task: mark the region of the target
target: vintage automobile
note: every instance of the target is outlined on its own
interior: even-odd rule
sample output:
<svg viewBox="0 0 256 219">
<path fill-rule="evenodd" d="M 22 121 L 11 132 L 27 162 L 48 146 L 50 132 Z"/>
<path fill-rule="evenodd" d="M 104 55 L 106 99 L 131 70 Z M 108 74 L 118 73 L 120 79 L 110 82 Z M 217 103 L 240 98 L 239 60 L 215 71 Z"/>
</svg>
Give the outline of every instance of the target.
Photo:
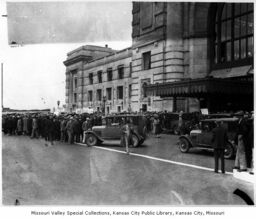
<svg viewBox="0 0 256 219">
<path fill-rule="evenodd" d="M 235 139 L 238 122 L 238 118 L 218 118 L 214 119 L 209 119 L 201 120 L 200 123 L 200 128 L 192 130 L 189 135 L 183 135 L 179 137 L 179 148 L 181 152 L 186 153 L 188 152 L 190 148 L 194 148 L 207 149 L 213 150 L 212 145 L 211 147 L 212 142 L 211 141 L 213 136 L 212 129 L 217 126 L 216 125 L 215 121 L 221 121 L 223 122 L 223 126 L 228 130 L 228 142 L 225 148 L 224 157 L 227 159 L 231 159 L 234 155 L 236 151 Z"/>
<path fill-rule="evenodd" d="M 132 143 L 133 147 L 137 147 L 142 144 L 145 140 L 147 135 L 146 124 L 145 117 L 142 115 L 136 115 L 128 114 L 126 115 L 117 115 L 107 116 L 102 119 L 102 124 L 104 125 L 98 126 L 94 126 L 91 128 L 93 129 L 86 132 L 86 137 L 85 142 L 88 146 L 92 146 L 101 144 L 103 141 L 108 140 L 121 140 L 122 132 L 123 121 L 128 119 L 132 120 L 132 130 L 133 128 L 132 137 Z"/>
</svg>

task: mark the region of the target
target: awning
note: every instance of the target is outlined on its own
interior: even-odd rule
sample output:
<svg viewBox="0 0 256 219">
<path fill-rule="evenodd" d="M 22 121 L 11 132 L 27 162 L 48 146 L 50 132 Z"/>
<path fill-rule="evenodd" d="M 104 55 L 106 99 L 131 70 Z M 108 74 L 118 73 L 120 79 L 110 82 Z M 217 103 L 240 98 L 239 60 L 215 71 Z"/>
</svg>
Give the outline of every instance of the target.
<svg viewBox="0 0 256 219">
<path fill-rule="evenodd" d="M 253 81 L 248 80 L 248 81 L 233 80 L 229 79 L 215 78 L 202 78 L 200 79 L 188 79 L 184 80 L 158 84 L 152 84 L 144 86 L 145 91 L 148 96 L 175 97 L 198 97 L 203 96 L 207 94 L 218 94 L 223 95 L 221 94 L 230 95 L 253 95 Z"/>
</svg>

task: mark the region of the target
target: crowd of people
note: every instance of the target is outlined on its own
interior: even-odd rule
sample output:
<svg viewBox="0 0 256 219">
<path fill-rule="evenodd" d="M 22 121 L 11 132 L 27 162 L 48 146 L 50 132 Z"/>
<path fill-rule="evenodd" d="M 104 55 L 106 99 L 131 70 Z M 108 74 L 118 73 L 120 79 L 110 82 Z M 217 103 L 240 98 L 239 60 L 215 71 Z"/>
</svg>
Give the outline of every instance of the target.
<svg viewBox="0 0 256 219">
<path fill-rule="evenodd" d="M 5 135 L 23 135 L 30 136 L 30 138 L 43 138 L 52 145 L 54 141 L 68 142 L 70 144 L 77 142 L 81 142 L 85 143 L 85 137 L 84 132 L 91 129 L 94 125 L 102 125 L 102 119 L 103 115 L 101 113 L 85 114 L 63 114 L 57 115 L 49 113 L 48 114 L 42 113 L 27 113 L 23 114 L 15 113 L 10 114 L 4 114 L 2 117 L 2 130 Z M 171 130 L 175 125 L 180 134 L 188 133 L 192 128 L 199 124 L 202 116 L 198 113 L 184 115 L 183 112 L 178 113 L 158 112 L 147 112 L 144 113 L 147 130 L 157 137 L 161 137 L 158 135 L 164 130 Z M 252 114 L 241 112 L 235 115 L 240 118 L 239 119 L 235 141 L 237 147 L 237 151 L 235 161 L 235 168 L 241 171 L 245 171 L 249 168 L 252 168 L 253 160 L 252 161 L 253 149 L 253 119 Z M 127 130 L 123 132 L 129 132 L 129 129 L 127 125 Z"/>
<path fill-rule="evenodd" d="M 38 113 L 34 114 L 19 114 L 16 113 L 12 114 L 7 114 L 2 116 L 2 130 L 4 134 L 9 135 L 24 135 L 29 136 L 32 138 L 43 138 L 51 144 L 55 141 L 67 142 L 71 144 L 75 142 L 81 142 L 83 138 L 83 132 L 89 129 L 95 125 L 101 125 L 101 116 L 96 114 L 91 115 L 87 114 L 80 115 L 78 114 L 57 115 L 51 114 L 42 114 Z"/>
</svg>

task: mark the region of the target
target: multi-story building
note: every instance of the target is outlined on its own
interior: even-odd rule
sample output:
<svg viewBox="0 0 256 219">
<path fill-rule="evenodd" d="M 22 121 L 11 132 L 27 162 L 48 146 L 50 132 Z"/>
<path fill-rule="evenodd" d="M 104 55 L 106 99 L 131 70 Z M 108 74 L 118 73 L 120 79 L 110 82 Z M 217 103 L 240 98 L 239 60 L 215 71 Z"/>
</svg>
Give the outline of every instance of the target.
<svg viewBox="0 0 256 219">
<path fill-rule="evenodd" d="M 99 111 L 109 113 L 113 112 L 130 111 L 131 87 L 131 47 L 120 51 L 115 51 L 107 47 L 89 46 L 88 45 L 77 49 L 69 53 L 67 59 L 64 63 L 67 66 L 66 71 L 66 103 L 68 111 L 82 111 L 89 108 Z"/>
<path fill-rule="evenodd" d="M 110 53 L 100 57 L 85 57 L 80 71 L 84 81 L 83 91 L 78 93 L 84 97 L 78 99 L 77 108 L 92 106 L 95 110 L 100 110 L 102 105 L 107 112 L 116 111 L 138 111 L 142 110 L 155 111 L 192 111 L 207 108 L 211 111 L 236 110 L 240 109 L 253 110 L 253 17 L 253 3 L 212 3 L 180 2 L 133 2 L 132 19 L 132 47 L 119 52 L 104 48 Z M 73 53 L 71 52 L 65 62 L 68 74 L 79 64 L 74 55 L 70 57 Z M 67 102 L 73 106 L 75 92 L 67 88 Z M 124 65 L 124 79 L 117 79 L 120 65 Z M 108 69 L 112 69 L 114 77 L 113 83 L 107 80 Z M 109 92 L 113 96 L 112 101 L 102 97 L 107 97 Z M 102 83 L 97 83 L 99 75 L 102 75 Z M 71 84 L 68 76 L 66 84 Z"/>
</svg>

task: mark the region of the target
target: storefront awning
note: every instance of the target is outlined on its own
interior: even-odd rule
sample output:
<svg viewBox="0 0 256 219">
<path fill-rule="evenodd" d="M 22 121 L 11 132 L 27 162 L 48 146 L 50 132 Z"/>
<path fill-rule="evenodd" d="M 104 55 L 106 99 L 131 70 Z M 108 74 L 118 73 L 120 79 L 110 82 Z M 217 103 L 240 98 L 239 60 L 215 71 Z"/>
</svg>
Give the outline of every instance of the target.
<svg viewBox="0 0 256 219">
<path fill-rule="evenodd" d="M 170 97 L 174 96 L 179 97 L 198 97 L 203 96 L 208 94 L 231 95 L 253 95 L 253 80 L 235 80 L 231 79 L 213 78 L 202 78 L 200 79 L 188 79 L 184 80 L 165 83 L 157 84 L 152 84 L 144 86 L 147 96 L 153 96 Z"/>
</svg>

